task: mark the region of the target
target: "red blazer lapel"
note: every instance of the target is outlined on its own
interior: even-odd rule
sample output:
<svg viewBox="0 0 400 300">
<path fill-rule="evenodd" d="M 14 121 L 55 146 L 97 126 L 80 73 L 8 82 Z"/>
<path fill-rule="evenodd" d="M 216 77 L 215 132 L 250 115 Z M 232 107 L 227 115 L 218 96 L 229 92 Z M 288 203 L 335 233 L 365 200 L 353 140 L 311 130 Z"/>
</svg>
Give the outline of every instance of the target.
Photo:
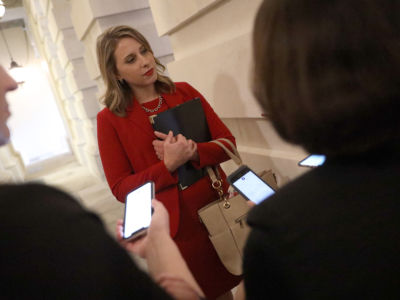
<svg viewBox="0 0 400 300">
<path fill-rule="evenodd" d="M 169 107 L 170 108 L 174 107 L 190 99 L 185 99 L 180 93 L 178 98 L 178 94 L 173 94 L 175 95 L 169 94 L 162 94 L 162 96 Z"/>
<path fill-rule="evenodd" d="M 132 105 L 128 108 L 127 109 L 127 119 L 131 122 L 132 122 L 138 127 L 142 129 L 145 134 L 149 134 L 153 139 L 154 137 L 153 129 L 146 114 L 139 103 L 134 99 Z"/>
<path fill-rule="evenodd" d="M 156 155 L 153 147 L 152 142 L 155 138 L 154 131 L 146 114 L 140 105 L 135 99 L 132 104 L 127 110 L 126 123 L 133 123 L 133 126 L 128 124 L 128 128 L 133 128 L 129 136 L 129 147 L 125 147 L 131 152 L 127 154 L 132 158 L 131 162 L 135 171 L 137 172 L 147 168 L 147 167 L 156 163 L 159 161 Z"/>
</svg>

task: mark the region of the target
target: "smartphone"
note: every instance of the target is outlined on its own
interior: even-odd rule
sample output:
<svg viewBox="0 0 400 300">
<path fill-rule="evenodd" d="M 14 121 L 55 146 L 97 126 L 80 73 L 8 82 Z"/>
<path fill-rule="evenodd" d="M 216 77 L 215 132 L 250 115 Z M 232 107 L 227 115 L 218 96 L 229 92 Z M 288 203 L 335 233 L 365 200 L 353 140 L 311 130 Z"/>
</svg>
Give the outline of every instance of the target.
<svg viewBox="0 0 400 300">
<path fill-rule="evenodd" d="M 311 154 L 299 162 L 298 165 L 301 166 L 314 168 L 319 166 L 323 164 L 325 162 L 326 158 L 326 156 L 324 155 Z"/>
<path fill-rule="evenodd" d="M 243 165 L 227 177 L 228 182 L 244 197 L 249 200 L 257 204 L 258 204 L 266 199 L 270 196 L 275 193 L 274 189 L 270 186 L 264 181 L 254 172 L 250 168 L 245 165 Z"/>
<path fill-rule="evenodd" d="M 151 221 L 152 211 L 152 207 L 151 202 L 154 197 L 155 190 L 154 189 L 154 182 L 148 181 L 142 185 L 137 188 L 133 190 L 127 195 L 125 205 L 124 221 L 123 228 L 123 239 L 134 239 L 146 234 L 146 233 Z"/>
</svg>

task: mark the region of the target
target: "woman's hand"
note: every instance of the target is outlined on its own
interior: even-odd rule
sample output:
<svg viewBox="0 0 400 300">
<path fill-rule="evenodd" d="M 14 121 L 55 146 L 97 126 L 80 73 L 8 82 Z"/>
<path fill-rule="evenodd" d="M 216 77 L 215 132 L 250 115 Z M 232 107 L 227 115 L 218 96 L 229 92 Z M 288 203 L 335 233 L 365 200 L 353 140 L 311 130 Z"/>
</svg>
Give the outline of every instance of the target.
<svg viewBox="0 0 400 300">
<path fill-rule="evenodd" d="M 149 274 L 171 295 L 177 299 L 199 299 L 199 297 L 204 297 L 203 293 L 187 266 L 175 243 L 170 236 L 169 227 L 169 218 L 167 210 L 161 202 L 153 199 L 152 204 L 154 210 L 150 226 L 145 237 L 129 242 L 122 240 L 122 221 L 119 221 L 117 227 L 117 237 L 123 247 L 132 252 L 139 255 L 147 260 Z"/>
<path fill-rule="evenodd" d="M 132 241 L 128 241 L 123 239 L 123 220 L 119 219 L 121 220 L 117 220 L 117 229 L 116 227 L 117 234 L 116 234 L 118 242 L 120 243 L 120 245 L 128 251 L 136 254 L 143 258 L 145 258 L 146 255 L 145 250 L 146 252 L 147 236 L 143 236 L 139 238 Z"/>
<path fill-rule="evenodd" d="M 175 171 L 178 167 L 190 160 L 198 158 L 197 149 L 197 144 L 193 141 L 189 139 L 186 139 L 183 135 L 179 134 L 174 138 L 171 130 L 164 140 L 163 149 L 163 157 L 164 163 L 168 170 L 171 172 Z"/>
<path fill-rule="evenodd" d="M 151 222 L 146 235 L 132 241 L 127 241 L 123 239 L 123 221 L 118 219 L 117 224 L 117 239 L 121 245 L 128 251 L 136 254 L 143 258 L 146 258 L 147 245 L 151 243 L 151 239 L 157 239 L 159 235 L 164 235 L 169 236 L 169 217 L 168 212 L 162 203 L 155 199 L 152 199 L 152 206 L 154 210 L 152 217 Z"/>
<path fill-rule="evenodd" d="M 252 208 L 257 205 L 256 204 L 256 203 L 250 200 L 249 200 L 246 202 L 249 207 Z"/>
<path fill-rule="evenodd" d="M 156 154 L 158 158 L 158 159 L 163 160 L 164 158 L 164 140 L 165 140 L 167 136 L 168 135 L 161 132 L 155 131 L 154 132 L 155 136 L 159 139 L 153 141 L 152 143 Z M 176 142 L 176 138 L 174 136 L 172 139 L 172 142 Z"/>
</svg>

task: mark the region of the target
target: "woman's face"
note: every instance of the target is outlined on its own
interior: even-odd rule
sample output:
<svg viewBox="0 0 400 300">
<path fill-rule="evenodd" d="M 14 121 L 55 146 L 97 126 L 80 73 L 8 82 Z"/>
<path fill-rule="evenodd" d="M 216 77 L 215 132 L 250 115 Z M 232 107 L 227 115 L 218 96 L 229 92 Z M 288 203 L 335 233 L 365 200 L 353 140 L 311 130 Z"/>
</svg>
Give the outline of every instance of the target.
<svg viewBox="0 0 400 300">
<path fill-rule="evenodd" d="M 143 88 L 154 84 L 157 79 L 156 63 L 153 54 L 141 44 L 133 38 L 126 37 L 119 40 L 114 53 L 114 57 L 116 62 L 117 74 L 117 79 L 119 80 L 123 79 L 128 83 L 133 90 Z"/>
<path fill-rule="evenodd" d="M 9 109 L 8 108 L 8 104 L 6 100 L 6 93 L 17 88 L 17 84 L 7 73 L 1 65 L 0 67 L 0 145 L 3 145 L 9 141 L 10 134 L 9 130 L 7 126 L 7 121 L 10 115 Z"/>
</svg>

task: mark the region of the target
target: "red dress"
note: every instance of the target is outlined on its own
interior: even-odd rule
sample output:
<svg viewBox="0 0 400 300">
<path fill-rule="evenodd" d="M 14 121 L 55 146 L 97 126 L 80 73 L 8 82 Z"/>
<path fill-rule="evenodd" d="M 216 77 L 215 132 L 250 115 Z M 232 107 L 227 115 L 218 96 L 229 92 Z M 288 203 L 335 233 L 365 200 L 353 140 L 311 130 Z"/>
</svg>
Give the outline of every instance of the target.
<svg viewBox="0 0 400 300">
<path fill-rule="evenodd" d="M 210 241 L 204 225 L 200 223 L 197 213 L 198 209 L 215 200 L 217 196 L 215 192 L 211 187 L 209 178 L 206 176 L 181 192 L 177 187 L 177 176 L 176 171 L 172 174 L 167 170 L 163 162 L 157 159 L 152 143 L 155 138 L 153 130 L 148 120 L 148 116 L 139 104 L 134 100 L 125 117 L 117 117 L 106 108 L 97 115 L 99 149 L 106 177 L 112 191 L 119 201 L 124 202 L 127 193 L 131 190 L 148 180 L 154 180 L 156 188 L 156 198 L 164 203 L 170 215 L 171 234 L 178 246 L 191 271 L 208 298 L 212 299 L 226 292 L 238 284 L 241 278 L 230 274 L 222 265 Z M 234 137 L 218 117 L 203 96 L 187 83 L 176 83 L 176 92 L 172 94 L 163 94 L 164 101 L 157 113 L 196 97 L 200 97 L 209 127 L 212 139 L 224 137 L 234 142 Z M 200 167 L 219 164 L 229 158 L 220 147 L 212 143 L 198 143 L 199 162 L 193 165 Z M 158 99 L 144 104 L 150 109 L 157 107 Z M 226 175 L 220 170 L 221 175 L 224 179 Z"/>
</svg>

